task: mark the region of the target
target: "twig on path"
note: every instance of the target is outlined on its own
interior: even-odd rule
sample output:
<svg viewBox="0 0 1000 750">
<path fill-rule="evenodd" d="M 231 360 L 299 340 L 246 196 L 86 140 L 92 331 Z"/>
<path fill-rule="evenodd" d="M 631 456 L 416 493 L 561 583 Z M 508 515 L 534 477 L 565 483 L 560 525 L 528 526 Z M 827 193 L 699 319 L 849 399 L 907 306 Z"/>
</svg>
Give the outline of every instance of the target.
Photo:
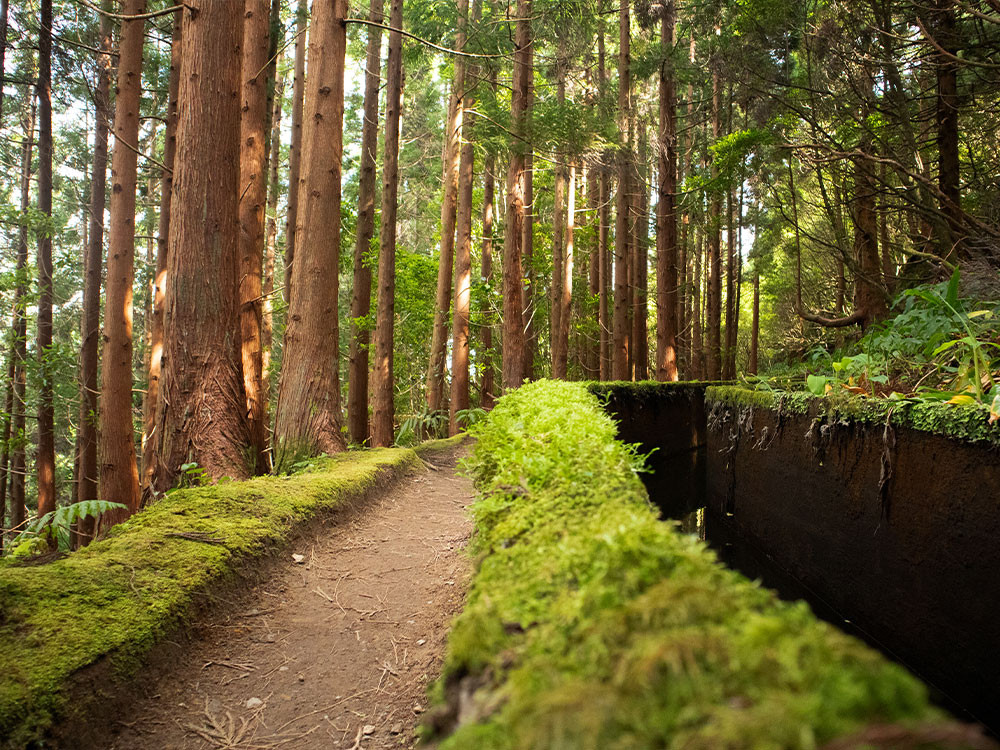
<svg viewBox="0 0 1000 750">
<path fill-rule="evenodd" d="M 210 666 L 215 665 L 237 670 L 240 671 L 253 671 L 257 668 L 253 665 L 248 663 L 237 663 L 226 661 L 211 661 L 211 660 L 202 665 L 202 670 L 206 669 Z"/>
<path fill-rule="evenodd" d="M 226 540 L 209 536 L 212 532 L 169 532 L 164 536 L 217 545 L 224 545 Z"/>
</svg>

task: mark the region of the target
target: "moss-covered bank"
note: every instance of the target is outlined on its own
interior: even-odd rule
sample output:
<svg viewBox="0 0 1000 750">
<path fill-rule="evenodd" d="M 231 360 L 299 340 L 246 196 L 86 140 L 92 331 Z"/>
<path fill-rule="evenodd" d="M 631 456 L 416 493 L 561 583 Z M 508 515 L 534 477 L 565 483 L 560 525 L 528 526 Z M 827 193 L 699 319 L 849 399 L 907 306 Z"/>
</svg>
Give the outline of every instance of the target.
<svg viewBox="0 0 1000 750">
<path fill-rule="evenodd" d="M 815 618 L 805 604 L 781 602 L 770 592 L 720 565 L 703 543 L 658 520 L 636 474 L 642 460 L 615 438 L 615 426 L 583 384 L 538 382 L 504 397 L 478 431 L 478 443 L 469 464 L 480 496 L 474 508 L 476 531 L 470 548 L 478 563 L 466 608 L 454 623 L 443 676 L 435 689 L 438 706 L 426 728 L 443 749 L 519 750 L 795 748 L 808 749 L 874 723 L 938 721 L 944 717 L 928 704 L 923 684 L 854 639 Z"/>
<path fill-rule="evenodd" d="M 787 414 L 811 414 L 828 422 L 884 425 L 888 422 L 894 425 L 974 443 L 984 443 L 1000 448 L 1000 423 L 990 425 L 989 410 L 981 405 L 962 406 L 938 402 L 869 398 L 848 394 L 831 394 L 821 397 L 803 392 L 759 391 L 736 386 L 711 386 L 705 392 L 706 405 L 710 407 L 717 405 L 735 408 L 759 408 L 772 410 Z"/>
<path fill-rule="evenodd" d="M 298 526 L 325 512 L 363 497 L 419 462 L 412 450 L 383 449 L 348 453 L 312 461 L 310 467 L 294 476 L 261 478 L 175 492 L 112 531 L 108 538 L 53 562 L 34 566 L 0 565 L 0 746 L 14 748 L 42 744 L 53 723 L 70 721 L 89 706 L 72 683 L 93 664 L 109 669 L 111 677 L 129 678 L 142 665 L 144 656 L 183 622 L 214 588 L 231 580 L 251 561 L 284 546 Z"/>
</svg>

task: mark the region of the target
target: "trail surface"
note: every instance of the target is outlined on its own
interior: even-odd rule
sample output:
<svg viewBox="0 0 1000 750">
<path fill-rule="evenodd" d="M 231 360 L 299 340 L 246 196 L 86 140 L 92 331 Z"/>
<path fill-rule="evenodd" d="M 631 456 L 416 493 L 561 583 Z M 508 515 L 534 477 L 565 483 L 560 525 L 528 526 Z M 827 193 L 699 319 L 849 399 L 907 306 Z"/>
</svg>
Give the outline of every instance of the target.
<svg viewBox="0 0 1000 750">
<path fill-rule="evenodd" d="M 428 455 L 428 464 L 358 509 L 337 514 L 314 535 L 302 539 L 289 551 L 287 564 L 280 566 L 232 611 L 202 625 L 193 640 L 182 645 L 173 664 L 149 682 L 136 707 L 115 726 L 106 746 L 123 750 L 135 748 L 345 749 L 373 750 L 414 746 L 414 730 L 426 705 L 426 685 L 439 674 L 449 622 L 462 605 L 468 577 L 468 563 L 461 551 L 472 529 L 465 511 L 473 495 L 470 481 L 455 474 L 455 464 L 466 449 Z"/>
</svg>

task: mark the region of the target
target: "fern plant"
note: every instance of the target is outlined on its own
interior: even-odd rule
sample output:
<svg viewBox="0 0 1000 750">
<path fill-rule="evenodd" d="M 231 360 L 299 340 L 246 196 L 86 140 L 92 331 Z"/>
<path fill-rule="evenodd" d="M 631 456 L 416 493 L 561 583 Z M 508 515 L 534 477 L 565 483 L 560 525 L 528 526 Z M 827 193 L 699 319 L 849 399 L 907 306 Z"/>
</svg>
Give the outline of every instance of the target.
<svg viewBox="0 0 1000 750">
<path fill-rule="evenodd" d="M 54 539 L 59 551 L 69 551 L 71 544 L 71 530 L 72 524 L 89 517 L 97 517 L 111 510 L 128 509 L 124 504 L 100 500 L 89 500 L 61 507 L 31 521 L 13 541 L 9 548 L 9 555 L 16 557 L 24 557 L 44 551 Z"/>
</svg>

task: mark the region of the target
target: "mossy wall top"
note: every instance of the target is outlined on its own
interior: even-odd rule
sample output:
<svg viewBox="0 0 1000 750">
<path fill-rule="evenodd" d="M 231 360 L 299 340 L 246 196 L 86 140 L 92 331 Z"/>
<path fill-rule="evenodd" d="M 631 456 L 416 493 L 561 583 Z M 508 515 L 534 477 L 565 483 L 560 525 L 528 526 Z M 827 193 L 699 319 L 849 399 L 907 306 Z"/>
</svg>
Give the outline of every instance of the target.
<svg viewBox="0 0 1000 750">
<path fill-rule="evenodd" d="M 615 438 L 615 425 L 583 385 L 541 381 L 504 397 L 478 431 L 478 443 L 469 464 L 480 496 L 474 507 L 476 530 L 471 549 L 478 565 L 466 607 L 453 626 L 444 674 L 435 691 L 439 705 L 427 728 L 443 748 L 491 750 L 642 748 L 799 748 L 806 750 L 874 723 L 940 720 L 942 714 L 928 705 L 924 686 L 904 670 L 813 616 L 806 604 L 781 602 L 770 592 L 721 566 L 702 542 L 657 519 L 637 476 L 643 461 Z"/>
</svg>

